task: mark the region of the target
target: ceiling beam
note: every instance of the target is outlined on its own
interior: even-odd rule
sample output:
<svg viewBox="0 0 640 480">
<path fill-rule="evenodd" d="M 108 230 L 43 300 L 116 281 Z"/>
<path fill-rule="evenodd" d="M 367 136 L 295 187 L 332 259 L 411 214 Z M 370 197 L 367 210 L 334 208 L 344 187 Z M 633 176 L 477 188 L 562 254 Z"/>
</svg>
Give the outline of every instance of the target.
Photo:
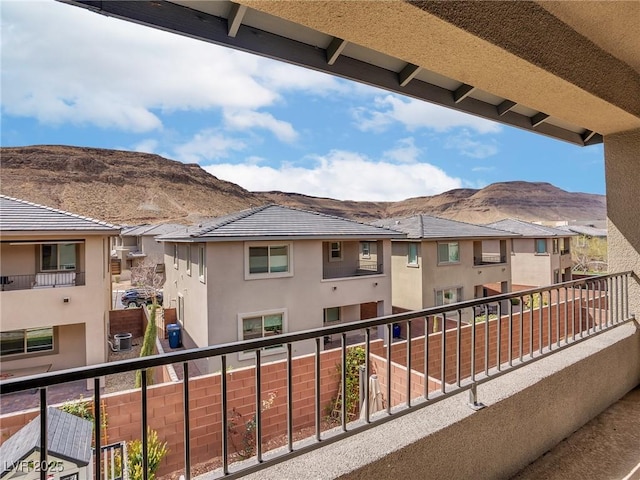
<svg viewBox="0 0 640 480">
<path fill-rule="evenodd" d="M 499 115 L 501 116 L 510 111 L 517 106 L 517 103 L 509 100 L 505 100 L 497 106 L 497 110 Z"/>
<path fill-rule="evenodd" d="M 408 63 L 398 74 L 398 80 L 401 87 L 405 87 L 422 69 L 422 68 L 416 65 Z"/>
<path fill-rule="evenodd" d="M 346 46 L 348 42 L 340 38 L 334 37 L 330 43 L 326 50 L 327 58 L 327 62 L 329 65 L 333 65 Z"/>
<path fill-rule="evenodd" d="M 233 3 L 229 16 L 227 20 L 228 28 L 228 37 L 234 37 L 236 36 L 241 25 L 243 19 L 248 7 L 246 5 L 242 5 Z"/>
<path fill-rule="evenodd" d="M 545 135 L 581 146 L 585 144 L 580 134 L 554 125 L 536 122 L 536 129 L 532 123 L 532 118 L 512 111 L 499 115 L 495 105 L 467 96 L 464 102 L 455 103 L 452 91 L 415 78 L 403 87 L 399 85 L 399 73 L 343 55 L 340 62 L 328 64 L 328 51 L 311 44 L 307 44 L 243 24 L 239 28 L 236 37 L 228 36 L 227 19 L 191 9 L 174 3 L 162 1 L 118 1 L 60 0 L 66 3 L 90 9 L 98 13 L 118 18 L 196 39 L 304 67 L 380 88 L 403 95 L 537 133 Z M 591 144 L 602 136 L 596 135 L 590 140 Z M 344 41 L 334 39 L 336 46 Z"/>
<path fill-rule="evenodd" d="M 532 128 L 535 128 L 539 126 L 546 121 L 549 117 L 550 116 L 544 113 L 540 112 L 531 117 L 530 116 Z"/>
<path fill-rule="evenodd" d="M 454 101 L 456 104 L 460 102 L 469 96 L 475 89 L 475 86 L 464 84 L 459 87 L 453 92 Z"/>
<path fill-rule="evenodd" d="M 586 144 L 597 134 L 595 131 L 587 130 L 581 135 L 584 143 Z"/>
</svg>

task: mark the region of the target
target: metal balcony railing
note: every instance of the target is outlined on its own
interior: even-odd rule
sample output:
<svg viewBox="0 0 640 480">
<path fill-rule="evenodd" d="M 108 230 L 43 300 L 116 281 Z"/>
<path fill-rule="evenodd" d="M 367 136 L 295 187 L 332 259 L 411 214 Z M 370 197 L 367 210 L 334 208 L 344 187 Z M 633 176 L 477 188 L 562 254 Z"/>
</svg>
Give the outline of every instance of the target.
<svg viewBox="0 0 640 480">
<path fill-rule="evenodd" d="M 47 387 L 71 381 L 92 380 L 94 385 L 95 431 L 100 431 L 101 403 L 100 378 L 111 374 L 140 370 L 142 385 L 135 398 L 139 398 L 141 416 L 138 426 L 145 453 L 149 422 L 155 420 L 149 405 L 159 395 L 156 386 L 150 394 L 147 368 L 176 365 L 183 370 L 181 408 L 175 413 L 181 416 L 182 441 L 174 448 L 186 480 L 191 478 L 192 457 L 197 450 L 190 442 L 196 431 L 205 428 L 210 439 L 215 433 L 221 440 L 214 446 L 221 464 L 216 477 L 237 478 L 372 427 L 466 390 L 470 392 L 472 406 L 476 405 L 474 393 L 477 385 L 630 321 L 628 289 L 631 272 L 582 279 L 546 287 L 438 307 L 281 335 L 50 373 L 0 382 L 1 395 L 35 389 L 39 391 L 41 428 L 40 455 L 43 465 L 47 460 L 46 427 Z M 327 388 L 323 372 L 336 372 L 337 393 L 344 392 L 347 387 L 347 358 L 353 346 L 347 346 L 347 335 L 354 332 L 364 332 L 364 378 L 369 380 L 374 368 L 384 402 L 376 408 L 368 388 L 364 389 L 359 418 L 349 415 L 346 401 L 334 403 L 339 426 L 323 431 L 323 394 Z M 251 386 L 254 449 L 248 459 L 236 462 L 230 450 L 230 423 L 237 412 L 232 406 L 238 392 L 228 390 L 241 371 L 227 368 L 231 354 L 254 351 L 253 384 L 241 384 L 244 390 Z M 203 404 L 190 398 L 197 378 L 189 378 L 189 362 L 207 358 L 220 360 L 219 383 L 210 383 Z M 311 432 L 306 440 L 294 441 L 294 427 L 302 424 L 296 413 L 301 409 L 301 394 L 306 387 L 311 393 Z M 269 383 L 276 379 L 271 370 L 275 364 L 281 369 L 285 394 L 278 398 L 277 417 L 270 417 L 264 407 Z M 282 447 L 267 451 L 266 432 L 278 418 L 286 440 Z M 457 319 L 454 327 L 429 334 L 429 326 L 437 318 Z M 263 362 L 268 348 L 278 346 L 284 350 L 286 358 L 277 362 Z M 218 419 L 217 431 L 195 415 L 205 407 Z M 293 357 L 293 347 L 309 341 L 314 348 L 311 356 Z M 323 351 L 323 340 L 328 334 L 341 338 L 341 345 L 335 350 Z M 99 454 L 95 459 L 93 475 L 104 470 Z M 390 341 L 398 325 L 402 330 L 402 340 Z M 96 451 L 102 451 L 98 434 L 94 439 Z M 146 454 L 142 456 L 146 480 L 148 460 Z M 295 366 L 303 360 L 307 362 L 301 370 Z M 381 332 L 383 339 L 374 339 Z M 214 376 L 203 377 L 210 382 Z M 40 478 L 47 479 L 45 471 Z"/>
<path fill-rule="evenodd" d="M 474 257 L 474 266 L 500 264 L 506 263 L 506 256 L 497 254 L 482 254 L 482 257 Z"/>
<path fill-rule="evenodd" d="M 4 291 L 23 290 L 45 288 L 55 288 L 85 285 L 85 272 L 67 271 L 58 271 L 56 272 L 42 272 L 34 274 L 22 275 L 0 275 L 0 290 Z"/>
<path fill-rule="evenodd" d="M 383 273 L 383 265 L 374 261 L 360 260 L 354 265 L 325 265 L 323 268 L 323 279 L 329 279 L 353 277 L 368 275 L 380 274 Z"/>
</svg>

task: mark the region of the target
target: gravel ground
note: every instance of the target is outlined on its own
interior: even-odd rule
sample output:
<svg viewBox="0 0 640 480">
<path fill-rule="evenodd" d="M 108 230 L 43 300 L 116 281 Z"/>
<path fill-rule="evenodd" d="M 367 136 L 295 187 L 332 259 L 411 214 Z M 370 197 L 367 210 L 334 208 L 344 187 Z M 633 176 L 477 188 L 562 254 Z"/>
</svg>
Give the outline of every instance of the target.
<svg viewBox="0 0 640 480">
<path fill-rule="evenodd" d="M 135 371 L 111 375 L 109 375 L 106 379 L 105 389 L 106 393 L 111 393 L 135 388 Z M 143 337 L 132 338 L 132 349 L 127 352 L 109 352 L 109 362 L 122 360 L 139 357 L 142 345 Z"/>
</svg>

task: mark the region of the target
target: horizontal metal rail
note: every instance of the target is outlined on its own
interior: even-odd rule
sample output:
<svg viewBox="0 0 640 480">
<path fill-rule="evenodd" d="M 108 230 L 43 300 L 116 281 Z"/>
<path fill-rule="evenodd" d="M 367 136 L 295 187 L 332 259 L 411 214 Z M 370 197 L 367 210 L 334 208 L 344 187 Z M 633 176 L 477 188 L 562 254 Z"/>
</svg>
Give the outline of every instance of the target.
<svg viewBox="0 0 640 480">
<path fill-rule="evenodd" d="M 599 334 L 630 320 L 628 292 L 630 272 L 592 277 L 549 286 L 371 319 L 262 338 L 54 372 L 0 382 L 1 395 L 40 388 L 41 412 L 46 411 L 47 387 L 78 380 L 92 380 L 98 388 L 100 377 L 131 371 L 142 370 L 141 429 L 142 442 L 146 445 L 148 420 L 147 369 L 172 364 L 182 364 L 184 369 L 183 391 L 184 405 L 184 444 L 189 446 L 190 434 L 189 425 L 195 425 L 189 403 L 190 384 L 194 379 L 188 372 L 188 362 L 207 358 L 220 359 L 222 365 L 219 406 L 223 424 L 227 426 L 233 396 L 228 395 L 227 361 L 232 354 L 255 352 L 253 400 L 255 414 L 252 421 L 255 443 L 252 457 L 240 463 L 230 455 L 230 430 L 222 426 L 220 477 L 235 478 L 338 440 L 464 391 Z M 261 381 L 266 379 L 266 351 L 277 346 L 286 351 L 286 357 L 276 361 L 285 362 L 286 393 L 284 403 L 287 442 L 281 449 L 267 450 L 264 438 L 266 416 L 263 412 L 265 388 Z M 359 400 L 360 420 L 347 410 L 345 399 L 349 385 L 346 372 L 348 346 L 345 335 L 355 331 L 364 332 L 362 346 L 367 383 L 371 372 L 386 384 L 379 391 L 387 405 L 373 407 L 377 394 L 365 388 L 364 398 Z M 297 358 L 292 353 L 294 344 L 307 341 L 315 345 L 311 352 L 314 362 L 305 371 L 304 383 L 314 390 L 315 402 L 309 418 L 313 419 L 315 433 L 303 441 L 293 441 L 296 422 L 293 402 L 297 386 L 292 367 Z M 340 418 L 340 427 L 322 430 L 321 398 L 323 362 L 322 340 L 329 335 L 342 337 L 337 358 L 339 391 L 343 401 L 336 410 Z M 184 454 L 184 478 L 190 478 L 192 460 L 188 447 Z M 386 372 L 372 372 L 369 363 L 374 359 Z M 94 403 L 100 405 L 100 389 L 94 387 Z M 391 332 L 400 327 L 402 338 L 393 338 Z M 375 341 L 372 332 L 382 337 Z M 456 326 L 448 329 L 449 321 Z"/>
</svg>

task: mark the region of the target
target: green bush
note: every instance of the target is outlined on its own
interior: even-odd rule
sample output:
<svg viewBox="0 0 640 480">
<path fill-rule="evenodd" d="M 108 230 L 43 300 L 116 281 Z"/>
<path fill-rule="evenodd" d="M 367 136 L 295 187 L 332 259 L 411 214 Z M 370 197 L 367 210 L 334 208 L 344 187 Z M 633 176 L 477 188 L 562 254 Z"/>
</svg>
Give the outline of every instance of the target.
<svg viewBox="0 0 640 480">
<path fill-rule="evenodd" d="M 153 355 L 154 351 L 157 333 L 156 318 L 156 311 L 158 307 L 156 303 L 154 302 L 151 307 L 149 321 L 146 328 L 140 355 L 141 358 L 147 356 Z M 153 384 L 153 367 L 147 368 L 147 385 Z M 142 379 L 141 372 L 139 369 L 136 373 L 136 381 L 135 385 L 137 388 L 141 387 Z"/>
<path fill-rule="evenodd" d="M 147 476 L 148 480 L 155 480 L 155 473 L 159 467 L 160 463 L 168 452 L 167 446 L 166 442 L 162 443 L 158 440 L 157 431 L 148 428 L 147 433 Z M 142 480 L 143 474 L 142 440 L 135 440 L 128 443 L 127 450 L 129 477 L 130 480 Z"/>
<path fill-rule="evenodd" d="M 342 399 L 345 398 L 347 417 L 355 417 L 359 409 L 359 367 L 365 364 L 366 358 L 364 347 L 352 347 L 347 350 L 346 361 L 346 393 L 340 397 L 336 397 L 334 404 L 334 411 L 341 410 Z M 341 363 L 336 366 L 340 380 L 342 377 L 342 366 Z"/>
</svg>

